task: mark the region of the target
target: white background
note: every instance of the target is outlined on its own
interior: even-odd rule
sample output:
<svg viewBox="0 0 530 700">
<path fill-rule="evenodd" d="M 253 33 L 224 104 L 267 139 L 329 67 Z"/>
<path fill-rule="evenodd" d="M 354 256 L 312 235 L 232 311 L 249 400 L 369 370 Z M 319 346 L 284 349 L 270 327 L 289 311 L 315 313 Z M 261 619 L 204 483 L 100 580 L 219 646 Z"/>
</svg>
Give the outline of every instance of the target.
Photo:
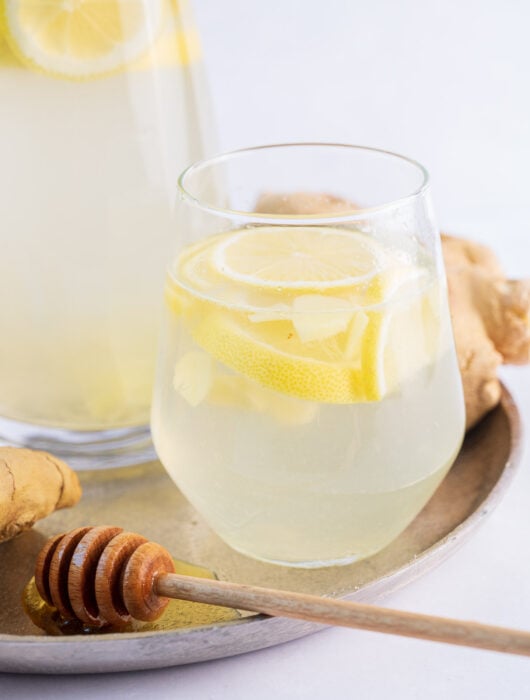
<svg viewBox="0 0 530 700">
<path fill-rule="evenodd" d="M 473 237 L 493 245 L 511 276 L 530 276 L 530 201 L 527 165 L 530 161 L 530 4 L 525 0 L 399 0 L 194 0 L 222 149 L 285 140 L 343 141 L 392 149 L 420 160 L 431 172 L 437 219 L 444 230 Z M 278 647 L 231 659 L 151 672 L 83 677 L 23 677 L 0 675 L 0 696 L 6 700 L 32 698 L 110 698 L 263 699 L 302 698 L 483 699 L 530 698 L 530 660 L 356 631 L 333 629 Z M 388 606 L 530 629 L 530 451 L 506 498 L 476 536 L 440 568 L 385 601 Z M 521 407 L 525 424 L 530 425 L 530 370 L 508 370 L 507 381 Z"/>
</svg>

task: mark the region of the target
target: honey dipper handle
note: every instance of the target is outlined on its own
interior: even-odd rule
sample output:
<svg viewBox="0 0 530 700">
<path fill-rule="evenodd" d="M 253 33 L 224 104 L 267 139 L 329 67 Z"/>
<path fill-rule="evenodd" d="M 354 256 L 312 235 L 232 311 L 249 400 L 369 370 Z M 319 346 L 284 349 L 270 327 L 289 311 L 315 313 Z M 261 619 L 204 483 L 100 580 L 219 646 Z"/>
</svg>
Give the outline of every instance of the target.
<svg viewBox="0 0 530 700">
<path fill-rule="evenodd" d="M 402 611 L 348 601 L 330 599 L 312 595 L 277 590 L 174 574 L 161 574 L 155 581 L 155 593 L 163 596 L 264 613 L 269 615 L 294 618 L 323 624 L 361 629 L 507 653 L 530 656 L 530 632 L 477 623 Z"/>
</svg>

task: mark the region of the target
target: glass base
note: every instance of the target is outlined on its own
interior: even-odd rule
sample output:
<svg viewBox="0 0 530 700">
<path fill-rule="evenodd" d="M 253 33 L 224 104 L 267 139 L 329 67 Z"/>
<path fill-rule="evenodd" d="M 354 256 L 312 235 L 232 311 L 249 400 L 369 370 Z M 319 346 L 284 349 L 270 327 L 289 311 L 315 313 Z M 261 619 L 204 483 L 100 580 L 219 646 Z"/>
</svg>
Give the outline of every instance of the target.
<svg viewBox="0 0 530 700">
<path fill-rule="evenodd" d="M 157 459 L 151 439 L 149 426 L 140 426 L 98 431 L 77 431 L 40 426 L 4 418 L 0 418 L 0 445 L 23 447 L 47 451 L 62 459 L 74 470 L 86 470 L 103 469 L 140 464 Z"/>
<path fill-rule="evenodd" d="M 227 545 L 241 554 L 252 559 L 269 564 L 292 568 L 309 569 L 315 569 L 344 566 L 354 563 L 370 556 L 376 552 L 371 552 L 363 555 L 355 554 L 348 555 L 340 558 L 316 560 L 300 561 L 282 560 L 263 557 L 249 552 L 241 548 L 235 546 L 228 541 L 224 540 Z"/>
<path fill-rule="evenodd" d="M 354 555 L 330 560 L 304 561 L 287 561 L 259 558 L 259 560 L 267 563 L 285 567 L 305 569 L 315 569 L 344 566 L 357 562 L 362 558 L 357 555 Z"/>
</svg>

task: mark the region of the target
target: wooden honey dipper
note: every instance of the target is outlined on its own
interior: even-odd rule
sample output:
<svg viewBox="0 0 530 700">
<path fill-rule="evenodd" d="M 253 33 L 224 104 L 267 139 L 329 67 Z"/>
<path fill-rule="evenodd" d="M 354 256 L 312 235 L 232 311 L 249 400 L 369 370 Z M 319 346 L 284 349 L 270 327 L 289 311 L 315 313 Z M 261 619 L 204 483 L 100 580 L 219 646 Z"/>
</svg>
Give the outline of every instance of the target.
<svg viewBox="0 0 530 700">
<path fill-rule="evenodd" d="M 148 622 L 160 616 L 171 598 L 210 604 L 293 618 L 330 625 L 344 626 L 521 655 L 530 656 L 530 633 L 523 631 L 428 615 L 401 611 L 335 599 L 175 574 L 173 560 L 164 548 L 135 533 L 125 532 L 117 526 L 80 527 L 52 538 L 45 544 L 36 561 L 35 582 L 41 597 L 67 620 L 76 619 L 92 627 L 112 626 L 119 629 L 132 618 Z"/>
</svg>

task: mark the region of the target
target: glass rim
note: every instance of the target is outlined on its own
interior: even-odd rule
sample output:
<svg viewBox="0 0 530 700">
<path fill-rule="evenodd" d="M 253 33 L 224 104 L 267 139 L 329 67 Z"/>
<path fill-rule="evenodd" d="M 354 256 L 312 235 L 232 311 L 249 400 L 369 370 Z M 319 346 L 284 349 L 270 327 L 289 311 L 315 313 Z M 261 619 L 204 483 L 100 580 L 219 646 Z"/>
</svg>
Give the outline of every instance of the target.
<svg viewBox="0 0 530 700">
<path fill-rule="evenodd" d="M 346 223 L 404 206 L 422 195 L 429 189 L 430 183 L 429 172 L 420 162 L 407 156 L 382 148 L 337 142 L 302 141 L 265 144 L 235 149 L 217 154 L 197 161 L 188 166 L 180 175 L 177 181 L 177 187 L 182 199 L 195 207 L 214 214 L 249 220 L 253 222 L 275 224 L 301 222 L 305 224 L 334 223 Z M 366 152 L 386 156 L 414 166 L 422 175 L 422 181 L 418 187 L 408 194 L 372 207 L 358 208 L 342 214 L 333 213 L 327 214 L 273 214 L 218 207 L 195 196 L 186 188 L 185 181 L 193 172 L 203 167 L 220 163 L 241 155 L 266 150 L 293 148 L 334 148 Z"/>
</svg>

